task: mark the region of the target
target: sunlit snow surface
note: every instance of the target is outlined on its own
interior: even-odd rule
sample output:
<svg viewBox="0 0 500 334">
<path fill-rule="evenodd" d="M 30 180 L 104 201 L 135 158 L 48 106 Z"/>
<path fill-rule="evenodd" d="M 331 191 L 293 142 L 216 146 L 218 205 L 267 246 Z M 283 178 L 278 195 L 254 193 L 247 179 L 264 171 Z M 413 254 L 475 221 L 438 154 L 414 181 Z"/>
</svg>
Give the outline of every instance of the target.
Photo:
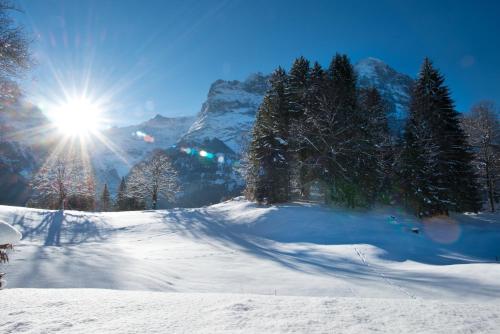
<svg viewBox="0 0 500 334">
<path fill-rule="evenodd" d="M 13 227 L 11 225 L 4 222 L 0 221 L 0 245 L 10 244 L 14 244 L 21 240 L 22 237 L 19 231 Z"/>
<path fill-rule="evenodd" d="M 330 209 L 312 204 L 292 204 L 273 207 L 258 206 L 241 199 L 203 208 L 156 211 L 92 214 L 70 211 L 66 213 L 0 206 L 0 218 L 20 229 L 24 238 L 10 255 L 11 263 L 1 269 L 7 272 L 8 289 L 1 292 L 11 303 L 0 303 L 0 332 L 15 332 L 21 328 L 34 332 L 58 330 L 89 332 L 101 328 L 119 332 L 137 325 L 136 331 L 162 331 L 164 325 L 173 331 L 242 332 L 331 332 L 336 329 L 358 334 L 378 330 L 393 332 L 494 332 L 500 327 L 500 222 L 496 215 L 458 215 L 421 222 L 397 209 L 386 208 L 363 212 Z M 169 293 L 150 294 L 142 292 L 87 290 L 49 290 L 45 288 L 99 288 L 123 290 L 155 290 Z M 23 288 L 44 288 L 40 290 L 27 290 Z"/>
</svg>

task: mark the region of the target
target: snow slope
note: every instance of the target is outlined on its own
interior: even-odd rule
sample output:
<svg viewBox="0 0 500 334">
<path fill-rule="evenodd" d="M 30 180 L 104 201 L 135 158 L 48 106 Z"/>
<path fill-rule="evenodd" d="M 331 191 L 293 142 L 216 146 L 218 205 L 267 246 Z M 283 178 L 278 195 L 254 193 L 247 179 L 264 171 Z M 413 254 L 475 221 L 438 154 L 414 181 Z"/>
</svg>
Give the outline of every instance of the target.
<svg viewBox="0 0 500 334">
<path fill-rule="evenodd" d="M 490 305 L 455 303 L 447 303 L 440 301 L 418 301 L 399 299 L 359 299 L 349 298 L 270 296 L 239 294 L 186 294 L 153 292 L 80 289 L 13 289 L 0 292 L 2 297 L 14 303 L 0 303 L 0 332 L 5 333 L 51 333 L 55 332 L 70 333 L 353 333 L 453 333 L 498 333 L 500 305 Z"/>
<path fill-rule="evenodd" d="M 14 244 L 21 240 L 22 236 L 19 231 L 18 231 L 9 224 L 8 224 L 4 222 L 0 221 L 0 245 L 10 244 Z"/>
<path fill-rule="evenodd" d="M 1 270 L 8 272 L 8 288 L 6 296 L 20 296 L 8 305 L 0 303 L 0 313 L 9 316 L 0 320 L 0 331 L 30 330 L 36 332 L 53 329 L 84 332 L 99 328 L 120 332 L 124 329 L 159 332 L 165 327 L 174 331 L 229 332 L 331 332 L 335 330 L 358 333 L 380 330 L 388 332 L 494 332 L 500 325 L 500 244 L 500 221 L 495 215 L 458 215 L 451 218 L 420 222 L 396 209 L 382 208 L 368 212 L 331 209 L 312 204 L 293 204 L 263 207 L 239 199 L 207 207 L 158 211 L 106 213 L 59 212 L 1 206 L 0 218 L 21 230 L 24 238 L 11 255 L 11 262 Z M 143 291 L 139 292 L 87 290 L 52 290 L 47 288 L 96 288 Z M 419 228 L 418 234 L 412 232 L 411 228 Z M 38 287 L 45 290 L 24 290 Z M 97 299 L 100 306 L 92 307 Z M 161 291 L 156 294 L 144 290 Z"/>
</svg>

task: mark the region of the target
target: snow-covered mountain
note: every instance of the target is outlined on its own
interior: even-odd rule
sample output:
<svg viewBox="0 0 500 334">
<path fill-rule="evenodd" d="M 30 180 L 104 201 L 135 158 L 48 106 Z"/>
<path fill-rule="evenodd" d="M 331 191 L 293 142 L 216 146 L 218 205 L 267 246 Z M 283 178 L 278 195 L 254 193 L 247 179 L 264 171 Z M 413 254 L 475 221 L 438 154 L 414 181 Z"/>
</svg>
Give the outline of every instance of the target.
<svg viewBox="0 0 500 334">
<path fill-rule="evenodd" d="M 269 76 L 258 73 L 251 76 L 243 82 L 218 80 L 211 85 L 207 98 L 195 120 L 183 139 L 201 143 L 204 139 L 219 138 L 235 152 L 239 154 L 249 139 L 258 108 L 269 86 Z M 377 58 L 366 58 L 355 64 L 354 68 L 358 76 L 359 87 L 374 87 L 378 89 L 385 100 L 391 113 L 393 121 L 399 122 L 406 118 L 410 97 L 410 91 L 414 81 L 410 76 L 398 72 Z"/>
<path fill-rule="evenodd" d="M 258 73 L 250 76 L 244 81 L 231 81 L 217 80 L 211 86 L 199 113 L 193 117 L 180 117 L 170 118 L 159 115 L 141 124 L 124 127 L 116 127 L 103 131 L 101 140 L 95 140 L 90 144 L 89 149 L 99 185 L 107 183 L 112 193 L 116 191 L 121 177 L 126 176 L 132 166 L 139 162 L 156 149 L 167 149 L 175 145 L 193 148 L 198 151 L 206 150 L 214 154 L 222 153 L 226 157 L 225 164 L 230 161 L 235 162 L 249 141 L 258 108 L 269 86 L 269 75 Z M 48 121 L 40 110 L 31 106 L 20 104 L 0 111 L 0 185 L 11 185 L 14 179 L 25 187 L 31 173 L 43 159 L 53 140 Z M 360 87 L 375 87 L 381 92 L 394 116 L 392 122 L 399 124 L 406 117 L 410 91 L 413 81 L 409 76 L 399 73 L 380 60 L 373 58 L 367 58 L 354 65 Z M 203 173 L 203 179 L 220 183 L 220 179 L 227 179 L 240 185 L 240 180 L 235 180 L 231 165 L 213 166 L 206 170 L 207 164 L 199 164 L 192 158 L 189 162 L 189 166 L 199 166 L 180 172 L 185 175 L 186 188 L 198 189 L 197 192 L 207 192 L 196 187 L 199 177 L 193 177 L 199 173 Z M 186 165 L 182 154 L 171 151 Z M 221 169 L 228 169 L 220 176 L 212 173 L 221 173 Z M 41 143 L 40 138 L 49 138 L 45 143 Z M 19 203 L 10 201 L 2 203 Z"/>
<path fill-rule="evenodd" d="M 120 178 L 127 175 L 131 167 L 143 159 L 155 149 L 165 149 L 176 143 L 179 139 L 188 129 L 194 121 L 194 117 L 165 117 L 157 114 L 155 117 L 140 124 L 124 127 L 114 127 L 103 131 L 102 136 L 103 140 L 97 140 L 93 141 L 92 157 L 94 168 L 98 178 L 101 183 L 107 183 L 113 192 L 118 185 Z"/>
<path fill-rule="evenodd" d="M 354 68 L 358 76 L 358 83 L 360 87 L 373 87 L 377 88 L 388 105 L 389 111 L 393 113 L 393 117 L 398 120 L 405 119 L 410 101 L 410 94 L 414 81 L 410 76 L 398 72 L 379 59 L 370 57 L 362 60 L 355 64 Z"/>
<path fill-rule="evenodd" d="M 203 105 L 195 121 L 183 137 L 185 141 L 203 142 L 203 140 L 217 138 L 222 141 L 235 152 L 239 153 L 248 140 L 255 118 L 257 110 L 262 101 L 264 95 L 268 88 L 268 82 L 269 76 L 258 73 L 252 75 L 242 82 L 238 81 L 230 81 L 218 80 L 213 83 L 210 88 L 207 99 Z"/>
</svg>

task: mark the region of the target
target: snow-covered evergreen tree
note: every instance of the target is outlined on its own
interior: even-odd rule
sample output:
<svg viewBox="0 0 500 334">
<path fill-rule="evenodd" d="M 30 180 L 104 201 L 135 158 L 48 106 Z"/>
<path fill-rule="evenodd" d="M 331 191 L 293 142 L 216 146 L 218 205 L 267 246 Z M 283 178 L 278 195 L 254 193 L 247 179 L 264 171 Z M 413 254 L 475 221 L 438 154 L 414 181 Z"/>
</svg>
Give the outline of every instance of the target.
<svg viewBox="0 0 500 334">
<path fill-rule="evenodd" d="M 305 131 L 305 111 L 307 102 L 307 98 L 309 79 L 310 65 L 308 60 L 303 57 L 299 57 L 293 63 L 288 75 L 285 90 L 285 97 L 288 104 L 289 122 L 289 143 L 288 147 L 289 153 L 290 193 L 299 196 L 303 195 L 306 171 L 305 161 L 307 152 L 303 134 Z"/>
<path fill-rule="evenodd" d="M 326 106 L 330 114 L 335 116 L 335 139 L 331 138 L 327 143 L 331 146 L 338 146 L 342 150 L 330 149 L 330 161 L 335 163 L 327 168 L 330 179 L 328 183 L 332 185 L 332 199 L 352 207 L 367 204 L 366 192 L 362 183 L 363 170 L 367 157 L 363 151 L 365 147 L 365 135 L 366 119 L 358 107 L 358 96 L 356 84 L 356 75 L 348 57 L 344 55 L 337 54 L 332 60 L 327 75 L 328 79 L 327 84 Z"/>
<path fill-rule="evenodd" d="M 118 211 L 122 211 L 127 209 L 127 193 L 126 182 L 124 177 L 122 177 L 118 190 L 116 200 L 115 206 Z"/>
<path fill-rule="evenodd" d="M 316 61 L 310 71 L 309 80 L 305 97 L 305 102 L 303 126 L 303 130 L 300 134 L 302 166 L 301 173 L 302 186 L 301 191 L 302 197 L 307 199 L 310 195 L 310 191 L 309 187 L 311 182 L 318 180 L 323 173 L 321 166 L 321 152 L 320 148 L 324 146 L 319 133 L 320 125 L 323 121 L 323 115 L 321 107 L 325 96 L 326 74 L 319 63 Z"/>
<path fill-rule="evenodd" d="M 101 211 L 108 211 L 111 207 L 111 199 L 109 190 L 107 184 L 105 184 L 101 195 L 100 201 Z"/>
<path fill-rule="evenodd" d="M 409 116 L 405 130 L 405 142 L 402 154 L 402 187 L 408 204 L 420 215 L 447 214 L 449 210 L 460 211 L 477 211 L 479 207 L 476 178 L 472 165 L 472 155 L 466 141 L 465 134 L 460 126 L 459 115 L 455 110 L 443 77 L 433 66 L 429 59 L 425 59 L 420 72 L 413 93 Z"/>
<path fill-rule="evenodd" d="M 253 138 L 250 145 L 249 156 L 250 171 L 247 178 L 248 184 L 246 192 L 247 196 L 260 202 L 274 203 L 287 201 L 289 197 L 289 122 L 288 105 L 285 94 L 285 90 L 287 78 L 286 72 L 279 67 L 273 74 L 271 80 L 271 87 L 266 95 L 260 108 L 259 109 L 253 131 Z"/>
<path fill-rule="evenodd" d="M 361 172 L 362 184 L 368 196 L 368 201 L 371 203 L 378 201 L 388 202 L 391 198 L 392 186 L 392 179 L 394 175 L 392 166 L 393 162 L 393 152 L 394 140 L 391 135 L 389 130 L 387 109 L 383 100 L 380 94 L 376 88 L 370 88 L 366 89 L 361 89 L 359 93 L 359 110 L 364 120 L 360 123 L 362 139 L 361 146 L 361 159 L 363 162 L 361 166 Z"/>
</svg>

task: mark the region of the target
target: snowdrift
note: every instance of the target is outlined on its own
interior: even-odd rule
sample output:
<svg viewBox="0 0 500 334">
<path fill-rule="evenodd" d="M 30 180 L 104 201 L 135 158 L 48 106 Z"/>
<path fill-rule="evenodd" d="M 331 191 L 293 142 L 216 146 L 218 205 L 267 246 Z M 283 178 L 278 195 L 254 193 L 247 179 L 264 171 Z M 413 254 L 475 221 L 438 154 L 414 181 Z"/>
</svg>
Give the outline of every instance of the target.
<svg viewBox="0 0 500 334">
<path fill-rule="evenodd" d="M 16 229 L 10 225 L 2 221 L 0 221 L 0 245 L 9 244 L 14 244 L 21 240 L 22 236 L 20 232 Z"/>
<path fill-rule="evenodd" d="M 37 332 L 57 329 L 70 332 L 109 331 L 123 332 L 125 328 L 148 332 L 161 332 L 165 327 L 174 331 L 235 332 L 325 332 L 340 331 L 362 333 L 378 330 L 389 332 L 494 332 L 500 325 L 500 223 L 497 215 L 456 215 L 420 221 L 396 208 L 381 208 L 369 211 L 350 211 L 306 203 L 299 203 L 266 207 L 237 199 L 204 208 L 109 213 L 62 212 L 0 206 L 0 218 L 20 230 L 24 237 L 11 254 L 11 262 L 1 268 L 8 273 L 8 289 L 0 293 L 13 302 L 1 306 L 0 331 L 12 331 L 13 326 L 21 326 L 24 330 Z M 113 312 L 123 312 L 124 316 L 137 313 L 121 323 L 119 315 L 111 320 Z"/>
</svg>

